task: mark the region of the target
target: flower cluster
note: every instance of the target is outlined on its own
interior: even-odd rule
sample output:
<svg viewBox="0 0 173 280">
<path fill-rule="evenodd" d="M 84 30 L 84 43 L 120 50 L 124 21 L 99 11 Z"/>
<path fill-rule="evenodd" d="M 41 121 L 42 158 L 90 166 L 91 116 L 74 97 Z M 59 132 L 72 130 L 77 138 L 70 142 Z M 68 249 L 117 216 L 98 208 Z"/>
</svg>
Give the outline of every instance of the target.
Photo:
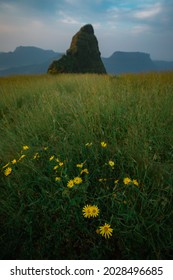
<svg viewBox="0 0 173 280">
<path fill-rule="evenodd" d="M 88 205 L 84 206 L 82 210 L 83 214 L 84 217 L 87 218 L 93 218 L 98 217 L 100 211 L 98 207 L 99 206 L 93 205 Z M 102 235 L 102 236 L 106 238 L 110 238 L 112 235 L 113 230 L 109 224 L 105 223 L 104 225 L 99 227 L 96 231 L 97 233 Z"/>
</svg>

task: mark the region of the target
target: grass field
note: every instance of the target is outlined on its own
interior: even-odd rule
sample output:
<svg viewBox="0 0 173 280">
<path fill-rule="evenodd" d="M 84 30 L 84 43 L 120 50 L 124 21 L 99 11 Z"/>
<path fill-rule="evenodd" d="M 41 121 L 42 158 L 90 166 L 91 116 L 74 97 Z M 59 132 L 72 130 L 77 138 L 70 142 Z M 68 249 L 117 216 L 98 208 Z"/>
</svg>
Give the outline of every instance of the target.
<svg viewBox="0 0 173 280">
<path fill-rule="evenodd" d="M 1 170 L 0 187 L 0 259 L 173 259 L 173 116 L 173 72 L 167 73 L 131 74 L 118 76 L 100 75 L 61 75 L 21 76 L 0 78 L 0 165 Z"/>
</svg>

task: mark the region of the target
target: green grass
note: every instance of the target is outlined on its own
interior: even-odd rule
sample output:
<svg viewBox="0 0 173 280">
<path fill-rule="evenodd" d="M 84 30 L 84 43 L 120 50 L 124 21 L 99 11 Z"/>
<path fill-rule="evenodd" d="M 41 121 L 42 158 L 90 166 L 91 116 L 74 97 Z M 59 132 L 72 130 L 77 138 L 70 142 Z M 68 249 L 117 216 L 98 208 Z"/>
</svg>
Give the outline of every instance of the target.
<svg viewBox="0 0 173 280">
<path fill-rule="evenodd" d="M 1 166 L 0 191 L 0 249 L 1 259 L 172 259 L 173 255 L 173 171 L 173 72 L 118 76 L 100 75 L 63 75 L 51 76 L 47 75 L 0 78 L 0 162 Z M 99 207 L 99 215 L 94 218 L 84 218 L 82 210 L 87 204 Z M 105 222 L 109 224 L 113 230 L 112 235 L 107 239 L 97 231 Z M 82 183 L 69 188 L 66 184 L 75 177 L 82 177 Z M 123 178 L 131 178 L 131 183 L 125 186 Z M 5 173 L 8 167 L 12 168 L 12 172 L 6 177 Z M 114 169 L 109 164 L 110 160 L 115 163 Z M 84 169 L 88 169 L 89 175 L 80 171 Z M 103 141 L 107 143 L 106 147 L 100 146 Z M 137 180 L 139 187 L 133 183 L 133 179 Z M 30 148 L 27 150 L 22 149 L 26 144 Z M 82 168 L 75 165 L 84 163 Z M 22 154 L 26 155 L 23 159 L 19 160 Z M 56 181 L 55 177 L 60 177 L 61 181 Z M 86 146 L 87 142 L 93 145 Z M 11 163 L 16 158 L 16 163 Z M 54 158 L 49 160 L 53 154 Z M 53 170 L 57 164 L 58 168 Z"/>
</svg>

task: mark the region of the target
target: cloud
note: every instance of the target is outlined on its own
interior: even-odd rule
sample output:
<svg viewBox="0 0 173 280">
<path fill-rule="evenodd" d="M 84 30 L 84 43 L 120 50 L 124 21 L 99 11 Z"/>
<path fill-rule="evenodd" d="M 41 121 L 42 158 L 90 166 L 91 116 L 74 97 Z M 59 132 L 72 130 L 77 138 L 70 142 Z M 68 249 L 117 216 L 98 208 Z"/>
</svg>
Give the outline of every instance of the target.
<svg viewBox="0 0 173 280">
<path fill-rule="evenodd" d="M 65 51 L 69 46 L 72 37 L 79 29 L 83 25 L 87 23 L 93 24 L 99 43 L 100 49 L 104 56 L 110 55 L 114 50 L 141 50 L 155 54 L 157 49 L 158 56 L 160 49 L 160 54 L 171 57 L 171 47 L 173 44 L 173 37 L 172 33 L 173 27 L 173 0 L 167 0 L 112 0 L 28 0 L 0 0 L 0 25 L 1 51 L 6 50 L 11 50 L 19 45 L 34 45 L 45 48 L 53 49 L 59 51 Z"/>
<path fill-rule="evenodd" d="M 144 8 L 140 9 L 140 10 L 135 12 L 133 15 L 135 17 L 139 19 L 150 19 L 154 18 L 159 15 L 162 11 L 162 7 L 161 3 L 155 3 L 157 4 Z"/>
</svg>

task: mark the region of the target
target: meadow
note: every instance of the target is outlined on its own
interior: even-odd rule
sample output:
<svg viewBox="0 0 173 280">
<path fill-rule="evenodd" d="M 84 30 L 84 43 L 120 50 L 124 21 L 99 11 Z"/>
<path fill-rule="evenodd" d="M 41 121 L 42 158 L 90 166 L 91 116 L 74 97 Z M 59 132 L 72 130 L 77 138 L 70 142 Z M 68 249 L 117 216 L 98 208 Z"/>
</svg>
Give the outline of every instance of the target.
<svg viewBox="0 0 173 280">
<path fill-rule="evenodd" d="M 4 77 L 0 79 L 0 236 L 0 259 L 69 259 L 173 259 L 173 253 L 173 72 L 167 73 L 127 74 L 118 76 L 87 74 L 82 75 L 72 74 Z"/>
</svg>

